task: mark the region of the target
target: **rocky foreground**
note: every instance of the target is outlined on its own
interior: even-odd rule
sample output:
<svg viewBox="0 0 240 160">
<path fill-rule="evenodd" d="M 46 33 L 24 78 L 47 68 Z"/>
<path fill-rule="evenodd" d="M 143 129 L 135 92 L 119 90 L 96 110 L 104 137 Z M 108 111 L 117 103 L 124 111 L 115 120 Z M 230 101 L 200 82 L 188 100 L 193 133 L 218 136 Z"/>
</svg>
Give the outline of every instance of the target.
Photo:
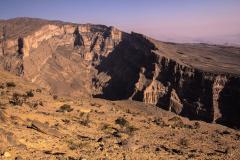
<svg viewBox="0 0 240 160">
<path fill-rule="evenodd" d="M 217 124 L 210 124 L 200 121 L 191 121 L 175 114 L 161 109 L 157 107 L 139 102 L 127 100 L 121 101 L 109 101 L 100 99 L 90 98 L 69 99 L 50 94 L 46 89 L 38 87 L 17 77 L 5 72 L 0 72 L 0 153 L 1 159 L 14 159 L 18 160 L 25 159 L 57 159 L 61 160 L 94 159 L 123 159 L 127 160 L 132 159 L 180 159 L 207 159 L 211 160 L 218 159 L 230 159 L 235 160 L 240 157 L 240 132 Z"/>
</svg>

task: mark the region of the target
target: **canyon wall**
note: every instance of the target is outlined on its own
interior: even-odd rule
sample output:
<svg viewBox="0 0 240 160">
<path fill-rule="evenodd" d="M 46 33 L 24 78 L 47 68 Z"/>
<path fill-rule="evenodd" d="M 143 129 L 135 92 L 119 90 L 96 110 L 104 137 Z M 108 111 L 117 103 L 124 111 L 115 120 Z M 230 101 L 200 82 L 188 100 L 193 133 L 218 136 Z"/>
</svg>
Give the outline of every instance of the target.
<svg viewBox="0 0 240 160">
<path fill-rule="evenodd" d="M 97 67 L 100 72 L 108 73 L 111 77 L 111 79 L 103 90 L 103 94 L 98 97 L 115 100 L 129 98 L 134 100 L 141 101 L 155 105 L 165 109 L 187 117 L 191 119 L 203 120 L 209 122 L 222 123 L 232 127 L 239 127 L 240 103 L 240 77 L 233 74 L 204 71 L 200 69 L 194 68 L 189 65 L 180 64 L 173 59 L 164 56 L 158 49 L 153 42 L 144 36 L 134 33 L 132 33 L 128 38 L 123 40 L 113 53 L 112 53 Z"/>
<path fill-rule="evenodd" d="M 28 33 L 20 34 L 9 36 L 2 31 L 1 33 L 0 68 L 18 75 L 47 89 L 54 94 L 61 96 L 79 97 L 83 96 L 92 97 L 90 96 L 114 100 L 131 99 L 155 105 L 178 114 L 194 119 L 203 120 L 208 122 L 221 123 L 233 127 L 240 127 L 240 88 L 239 67 L 237 63 L 240 59 L 240 52 L 239 48 L 229 48 L 218 46 L 173 44 L 160 42 L 136 33 L 124 33 L 113 27 L 108 27 L 100 25 L 91 25 L 89 24 L 81 25 L 65 23 L 48 22 L 35 29 Z M 197 63 L 190 63 L 190 62 L 204 59 Z M 224 60 L 228 63 L 219 63 Z"/>
<path fill-rule="evenodd" d="M 76 97 L 81 96 L 91 96 L 92 92 L 99 92 L 99 87 L 92 86 L 92 82 L 96 71 L 94 67 L 95 63 L 99 63 L 102 58 L 108 56 L 108 55 L 120 41 L 123 33 L 113 27 L 109 27 L 98 25 L 93 25 L 85 24 L 87 25 L 64 24 L 59 25 L 53 24 L 46 24 L 30 34 L 16 36 L 19 38 L 9 38 L 1 40 L 1 47 L 2 53 L 0 53 L 1 59 L 0 64 L 2 69 L 6 70 L 15 74 L 21 76 L 25 79 L 38 84 L 45 88 L 49 89 L 53 94 Z"/>
</svg>

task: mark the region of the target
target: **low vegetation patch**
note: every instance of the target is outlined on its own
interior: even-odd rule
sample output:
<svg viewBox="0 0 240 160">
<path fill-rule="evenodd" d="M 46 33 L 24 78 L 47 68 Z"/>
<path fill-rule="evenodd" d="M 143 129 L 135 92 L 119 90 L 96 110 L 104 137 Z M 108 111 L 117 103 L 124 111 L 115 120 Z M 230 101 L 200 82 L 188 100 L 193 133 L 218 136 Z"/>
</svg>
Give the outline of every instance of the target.
<svg viewBox="0 0 240 160">
<path fill-rule="evenodd" d="M 129 123 L 125 118 L 121 117 L 120 117 L 116 119 L 115 122 L 117 124 L 121 126 L 122 127 L 128 126 L 129 124 Z"/>
<path fill-rule="evenodd" d="M 16 87 L 16 84 L 13 82 L 6 82 L 6 86 L 9 87 Z"/>
<path fill-rule="evenodd" d="M 201 126 L 199 122 L 195 122 L 193 125 L 193 129 L 199 129 Z"/>
<path fill-rule="evenodd" d="M 15 106 L 18 105 L 18 106 L 22 106 L 22 105 L 26 100 L 26 99 L 25 95 L 22 95 L 18 93 L 13 93 L 13 95 L 11 99 L 10 98 L 9 103 Z"/>
<path fill-rule="evenodd" d="M 137 128 L 132 125 L 130 125 L 130 124 L 125 118 L 121 117 L 120 117 L 116 119 L 115 122 L 116 124 L 121 125 L 119 126 L 123 129 L 122 133 L 123 132 L 130 135 L 134 133 L 134 132 L 138 130 L 138 128 Z"/>
<path fill-rule="evenodd" d="M 116 134 L 116 137 L 119 133 L 119 130 L 118 129 L 113 127 L 109 124 L 105 123 L 103 123 L 102 125 L 101 123 L 100 130 L 107 134 L 110 134 L 115 136 Z"/>
<path fill-rule="evenodd" d="M 34 108 L 35 109 L 39 106 L 43 106 L 43 102 L 39 100 L 35 101 L 30 101 L 26 102 L 27 106 L 28 104 L 30 108 Z"/>
<path fill-rule="evenodd" d="M 67 104 L 65 104 L 61 106 L 60 107 L 56 112 L 69 112 L 73 111 L 73 107 L 72 109 L 71 106 Z"/>
<path fill-rule="evenodd" d="M 154 120 L 152 122 L 161 127 L 166 127 L 170 125 L 167 125 L 163 119 L 158 117 L 159 118 L 154 118 Z"/>
<path fill-rule="evenodd" d="M 0 84 L 0 89 L 4 89 L 5 87 L 4 83 Z"/>
<path fill-rule="evenodd" d="M 184 137 L 182 138 L 180 138 L 179 143 L 181 146 L 187 147 L 189 145 L 189 141 Z"/>
<path fill-rule="evenodd" d="M 69 140 L 67 141 L 69 149 L 71 150 L 75 150 L 83 148 L 88 146 L 90 144 L 87 142 L 83 142 L 76 140 Z"/>
<path fill-rule="evenodd" d="M 53 99 L 56 100 L 58 99 L 58 96 L 57 95 L 53 95 Z"/>
<path fill-rule="evenodd" d="M 137 128 L 136 127 L 132 125 L 128 125 L 125 129 L 125 133 L 131 135 L 136 131 L 139 129 Z"/>
<path fill-rule="evenodd" d="M 174 117 L 169 119 L 168 122 L 170 122 L 170 126 L 173 128 L 184 128 L 193 129 L 193 126 L 192 125 L 184 124 L 183 120 L 179 117 L 175 116 Z"/>
<path fill-rule="evenodd" d="M 29 97 L 34 97 L 34 94 L 32 90 L 30 90 L 26 92 L 26 96 Z"/>
<path fill-rule="evenodd" d="M 82 125 L 85 126 L 90 127 L 90 125 L 89 125 L 91 122 L 89 116 L 89 114 L 87 113 L 81 112 L 78 118 L 77 117 L 77 122 Z"/>
</svg>

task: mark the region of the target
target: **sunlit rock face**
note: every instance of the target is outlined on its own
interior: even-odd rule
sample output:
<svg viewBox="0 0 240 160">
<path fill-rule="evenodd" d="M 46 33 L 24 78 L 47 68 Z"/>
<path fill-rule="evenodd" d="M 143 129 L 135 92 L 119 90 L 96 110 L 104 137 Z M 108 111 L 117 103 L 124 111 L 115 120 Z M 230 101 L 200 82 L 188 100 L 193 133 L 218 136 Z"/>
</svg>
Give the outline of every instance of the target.
<svg viewBox="0 0 240 160">
<path fill-rule="evenodd" d="M 49 23 L 41 26 L 31 33 L 17 36 L 13 38 L 7 38 L 1 48 L 1 51 L 4 51 L 4 56 L 1 52 L 2 59 L 1 62 L 2 68 L 23 77 L 28 80 L 39 84 L 56 94 L 68 96 L 91 96 L 94 89 L 92 85 L 92 80 L 97 71 L 93 66 L 93 63 L 98 64 L 102 58 L 108 56 L 108 55 L 122 39 L 122 32 L 113 27 L 89 25 L 82 25 L 59 23 Z M 19 39 L 23 40 L 20 43 Z"/>
<path fill-rule="evenodd" d="M 129 34 L 122 32 L 115 28 L 101 25 L 82 24 L 74 24 L 55 21 L 49 21 L 34 19 L 20 19 L 22 18 L 0 22 L 1 31 L 0 60 L 1 69 L 6 70 L 22 77 L 27 80 L 46 88 L 54 94 L 62 96 L 78 97 L 83 96 L 89 97 L 93 96 L 113 100 L 130 99 L 152 104 L 190 118 L 203 120 L 209 122 L 213 122 L 222 123 L 234 127 L 240 127 L 239 111 L 240 101 L 240 49 L 235 47 L 215 46 L 204 44 L 180 44 L 160 42 L 140 34 L 134 33 Z"/>
</svg>

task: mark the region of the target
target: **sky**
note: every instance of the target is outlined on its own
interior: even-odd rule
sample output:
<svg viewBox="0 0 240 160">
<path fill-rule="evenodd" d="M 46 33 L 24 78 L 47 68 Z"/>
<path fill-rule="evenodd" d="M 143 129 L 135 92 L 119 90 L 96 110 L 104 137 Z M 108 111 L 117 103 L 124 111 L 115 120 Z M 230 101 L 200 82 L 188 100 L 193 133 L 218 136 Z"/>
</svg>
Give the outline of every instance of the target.
<svg viewBox="0 0 240 160">
<path fill-rule="evenodd" d="M 104 24 L 110 26 L 114 26 L 124 31 L 130 32 L 133 31 L 142 33 L 157 39 L 165 39 L 181 41 L 189 39 L 213 39 L 217 37 L 229 37 L 236 35 L 240 37 L 240 0 L 0 0 L 0 19 L 6 19 L 18 17 L 31 17 L 48 19 L 53 20 L 60 20 L 79 23 L 83 23 Z"/>
</svg>

